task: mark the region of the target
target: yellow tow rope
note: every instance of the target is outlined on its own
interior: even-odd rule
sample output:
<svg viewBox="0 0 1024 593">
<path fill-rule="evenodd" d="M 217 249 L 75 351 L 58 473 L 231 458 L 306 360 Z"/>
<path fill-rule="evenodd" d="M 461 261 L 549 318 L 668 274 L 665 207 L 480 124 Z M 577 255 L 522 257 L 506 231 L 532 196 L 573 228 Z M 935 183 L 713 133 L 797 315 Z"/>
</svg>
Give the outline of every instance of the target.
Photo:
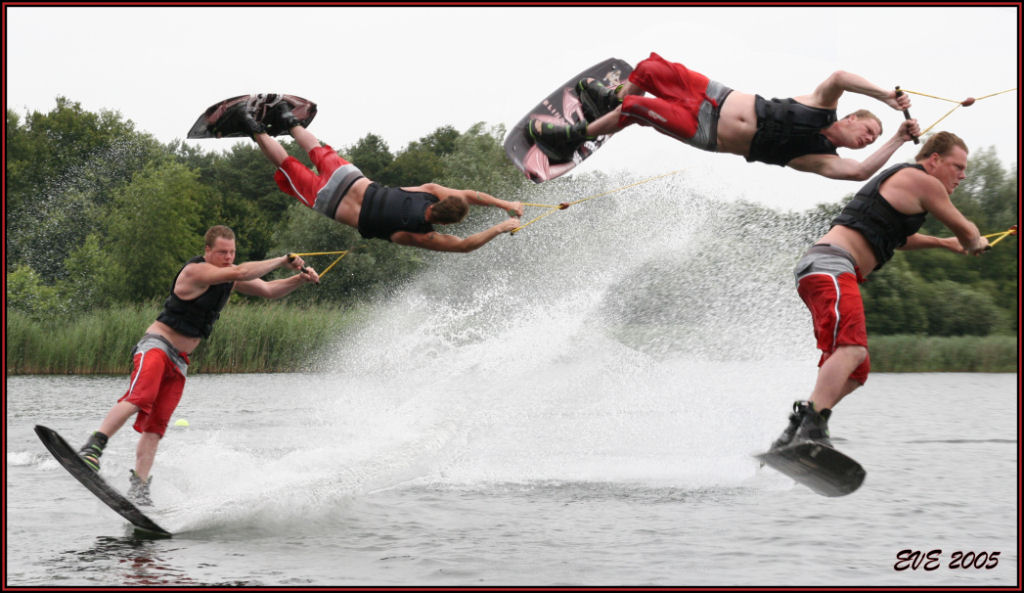
<svg viewBox="0 0 1024 593">
<path fill-rule="evenodd" d="M 522 202 L 524 206 L 538 207 L 551 209 L 550 211 L 540 215 L 512 230 L 509 234 L 513 235 L 528 226 L 550 215 L 559 210 L 564 210 L 570 206 L 584 202 L 593 199 L 611 194 L 681 172 L 681 170 L 678 170 L 653 177 L 628 185 L 602 193 L 594 195 L 578 200 L 570 202 L 563 202 L 557 205 Z"/>
<path fill-rule="evenodd" d="M 953 100 L 911 90 L 897 88 L 898 91 L 914 94 L 944 101 L 951 102 L 957 104 L 951 110 L 941 117 L 934 123 L 926 129 L 921 132 L 920 136 L 924 135 L 937 125 L 940 122 L 961 106 L 968 107 L 972 105 L 977 101 L 1001 94 L 1017 90 L 1017 87 L 976 98 L 971 96 L 962 101 Z"/>
<path fill-rule="evenodd" d="M 307 253 L 289 253 L 288 256 L 290 260 L 296 257 L 318 256 L 323 255 L 336 255 L 341 254 L 325 269 L 319 273 L 319 278 L 322 278 L 331 269 L 344 257 L 349 253 L 349 250 L 344 250 L 342 251 L 309 252 Z"/>
<path fill-rule="evenodd" d="M 1017 234 L 1017 225 L 1013 225 L 1011 228 L 1006 231 L 984 235 L 982 235 L 986 238 L 999 237 L 989 243 L 989 247 L 993 246 L 1007 237 L 1011 235 Z"/>
</svg>

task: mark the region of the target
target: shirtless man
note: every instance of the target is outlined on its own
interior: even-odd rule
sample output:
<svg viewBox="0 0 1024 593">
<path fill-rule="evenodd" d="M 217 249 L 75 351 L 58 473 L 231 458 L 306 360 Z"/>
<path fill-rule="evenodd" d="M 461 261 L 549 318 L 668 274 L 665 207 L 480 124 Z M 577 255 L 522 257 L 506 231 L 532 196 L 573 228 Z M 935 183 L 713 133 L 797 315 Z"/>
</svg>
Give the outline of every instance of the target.
<svg viewBox="0 0 1024 593">
<path fill-rule="evenodd" d="M 570 126 L 549 124 L 538 120 L 530 120 L 529 133 L 539 148 L 554 162 L 565 162 L 585 140 L 614 133 L 634 123 L 654 127 L 657 131 L 707 151 L 731 153 L 756 161 L 785 166 L 835 179 L 864 181 L 871 177 L 904 142 L 915 139 L 919 131 L 916 120 L 905 120 L 895 135 L 864 161 L 838 157 L 837 147 L 862 148 L 874 142 L 882 133 L 881 121 L 867 110 L 859 110 L 837 121 L 836 112 L 839 99 L 846 90 L 872 97 L 897 110 L 909 109 L 910 101 L 908 95 L 879 87 L 857 75 L 841 71 L 834 72 L 811 93 L 790 99 L 767 100 L 760 96 L 735 91 L 679 64 L 666 61 L 654 52 L 649 58 L 640 62 L 624 84 L 613 90 L 593 80 L 581 80 L 576 87 L 587 119 Z M 655 97 L 643 96 L 647 91 Z"/>
</svg>

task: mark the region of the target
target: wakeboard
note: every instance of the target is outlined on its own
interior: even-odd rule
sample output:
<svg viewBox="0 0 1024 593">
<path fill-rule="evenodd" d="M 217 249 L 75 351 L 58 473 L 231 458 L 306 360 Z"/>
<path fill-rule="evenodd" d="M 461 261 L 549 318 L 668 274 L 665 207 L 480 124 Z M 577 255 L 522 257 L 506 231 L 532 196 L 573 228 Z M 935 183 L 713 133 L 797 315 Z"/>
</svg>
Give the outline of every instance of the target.
<svg viewBox="0 0 1024 593">
<path fill-rule="evenodd" d="M 139 510 L 136 506 L 103 480 L 98 473 L 88 466 L 58 433 L 44 426 L 36 425 L 34 430 L 44 445 L 61 465 L 89 490 L 112 509 L 126 519 L 138 530 L 160 537 L 171 537 L 172 534 L 158 525 Z"/>
<path fill-rule="evenodd" d="M 566 162 L 553 162 L 535 145 L 528 132 L 528 126 L 531 118 L 558 125 L 570 125 L 585 119 L 582 103 L 576 91 L 576 85 L 581 79 L 592 78 L 609 87 L 614 87 L 626 81 L 633 68 L 625 61 L 615 58 L 610 58 L 577 74 L 558 87 L 524 116 L 509 132 L 504 143 L 505 151 L 514 164 L 532 181 L 539 183 L 564 175 L 588 157 L 610 138 L 608 134 L 583 143 Z"/>
<path fill-rule="evenodd" d="M 287 94 L 262 93 L 253 95 L 242 95 L 223 100 L 209 107 L 196 121 L 188 133 L 187 138 L 192 139 L 236 137 L 248 137 L 249 135 L 242 124 L 242 114 L 248 109 L 257 120 L 267 124 L 267 133 L 272 136 L 286 135 L 289 131 L 276 126 L 264 119 L 271 108 L 281 101 L 288 103 L 294 116 L 307 128 L 317 113 L 316 104 L 304 98 Z"/>
<path fill-rule="evenodd" d="M 857 490 L 866 478 L 866 472 L 859 463 L 836 449 L 812 442 L 801 442 L 754 456 L 759 460 L 819 494 L 830 497 L 845 496 Z"/>
</svg>

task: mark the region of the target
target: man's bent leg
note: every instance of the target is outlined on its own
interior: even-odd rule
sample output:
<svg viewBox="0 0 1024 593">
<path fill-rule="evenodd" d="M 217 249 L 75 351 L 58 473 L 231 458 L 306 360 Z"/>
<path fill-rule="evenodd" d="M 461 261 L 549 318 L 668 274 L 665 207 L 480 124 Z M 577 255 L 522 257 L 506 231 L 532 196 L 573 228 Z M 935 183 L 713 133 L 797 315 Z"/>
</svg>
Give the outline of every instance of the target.
<svg viewBox="0 0 1024 593">
<path fill-rule="evenodd" d="M 844 397 L 861 386 L 862 383 L 851 378 L 851 374 L 867 360 L 867 349 L 862 346 L 846 345 L 838 347 L 835 352 L 821 365 L 810 400 L 818 411 L 832 408 Z"/>
<path fill-rule="evenodd" d="M 109 438 L 113 436 L 123 425 L 127 420 L 138 412 L 140 408 L 134 404 L 127 401 L 120 401 L 110 410 L 101 425 L 99 431 Z"/>
</svg>

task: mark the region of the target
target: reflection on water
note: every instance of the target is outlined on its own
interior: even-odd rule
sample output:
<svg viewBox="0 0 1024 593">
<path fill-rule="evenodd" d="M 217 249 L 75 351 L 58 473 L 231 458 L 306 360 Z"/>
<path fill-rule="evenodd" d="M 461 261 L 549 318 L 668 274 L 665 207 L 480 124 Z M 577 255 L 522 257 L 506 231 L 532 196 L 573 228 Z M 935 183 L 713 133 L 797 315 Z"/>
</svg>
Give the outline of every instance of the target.
<svg viewBox="0 0 1024 593">
<path fill-rule="evenodd" d="M 71 557 L 67 560 L 77 566 L 80 571 L 102 573 L 102 580 L 107 583 L 128 586 L 181 585 L 199 585 L 184 572 L 170 565 L 161 557 L 154 542 L 150 539 L 131 537 L 114 537 L 102 536 L 97 538 L 93 546 L 86 550 L 66 552 Z M 117 574 L 117 578 L 111 578 L 112 574 Z"/>
<path fill-rule="evenodd" d="M 163 558 L 168 555 L 174 556 L 181 548 L 164 546 L 165 538 L 154 538 L 127 526 L 125 531 L 131 534 L 124 537 L 99 536 L 92 547 L 85 550 L 65 552 L 61 562 L 77 573 L 75 580 L 79 581 L 83 577 L 113 586 L 143 587 L 148 586 L 247 586 L 248 582 L 238 581 L 215 583 L 203 583 L 189 577 L 185 570 L 174 566 Z"/>
</svg>

